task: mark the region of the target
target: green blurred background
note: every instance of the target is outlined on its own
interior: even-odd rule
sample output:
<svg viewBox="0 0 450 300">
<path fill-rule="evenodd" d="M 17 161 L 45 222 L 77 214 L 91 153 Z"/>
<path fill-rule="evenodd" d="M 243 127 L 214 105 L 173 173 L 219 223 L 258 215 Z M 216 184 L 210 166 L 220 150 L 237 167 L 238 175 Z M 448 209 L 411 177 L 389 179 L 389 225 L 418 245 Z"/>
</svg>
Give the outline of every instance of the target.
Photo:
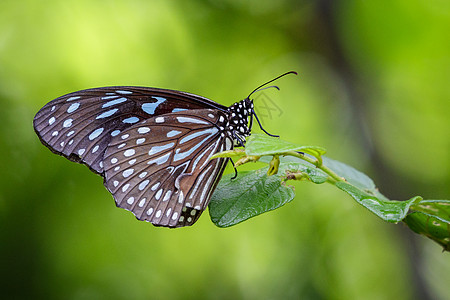
<svg viewBox="0 0 450 300">
<path fill-rule="evenodd" d="M 282 91 L 264 90 L 264 96 L 280 108 L 269 117 L 267 106 L 255 103 L 267 130 L 291 142 L 326 147 L 329 156 L 362 170 L 374 179 L 383 193 L 391 199 L 405 200 L 417 194 L 429 199 L 448 199 L 450 194 L 450 92 L 450 2 L 442 0 L 314 1 L 278 0 L 170 1 L 0 0 L 0 214 L 1 222 L 2 298 L 89 299 L 444 299 L 450 295 L 450 257 L 431 241 L 412 233 L 404 226 L 384 223 L 336 188 L 295 182 L 297 198 L 288 205 L 228 229 L 219 229 L 212 224 L 206 211 L 194 227 L 171 230 L 136 221 L 131 213 L 116 208 L 101 179 L 86 168 L 54 155 L 40 143 L 32 128 L 33 115 L 47 102 L 66 93 L 86 88 L 113 85 L 141 85 L 183 90 L 202 95 L 226 105 L 242 99 L 256 86 L 286 71 L 296 70 L 301 75 L 286 77 L 277 82 Z"/>
</svg>

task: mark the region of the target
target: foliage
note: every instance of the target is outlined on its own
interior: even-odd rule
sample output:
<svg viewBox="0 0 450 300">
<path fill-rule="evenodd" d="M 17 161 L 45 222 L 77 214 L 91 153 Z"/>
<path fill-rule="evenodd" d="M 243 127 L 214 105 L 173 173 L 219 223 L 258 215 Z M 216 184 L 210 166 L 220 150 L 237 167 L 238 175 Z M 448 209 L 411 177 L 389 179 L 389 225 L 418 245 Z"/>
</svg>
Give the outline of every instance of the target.
<svg viewBox="0 0 450 300">
<path fill-rule="evenodd" d="M 266 130 L 301 145 L 323 145 L 335 157 L 369 173 L 390 199 L 407 199 L 409 195 L 421 194 L 427 199 L 446 199 L 450 193 L 449 104 L 450 57 L 448 53 L 449 1 L 267 1 L 123 1 L 96 1 L 52 0 L 45 2 L 0 0 L 0 161 L 0 208 L 3 297 L 9 299 L 67 298 L 148 299 L 330 299 L 414 299 L 428 290 L 428 299 L 445 299 L 449 296 L 450 259 L 437 251 L 437 245 L 415 234 L 406 235 L 403 227 L 380 221 L 350 201 L 336 201 L 343 192 L 330 184 L 316 185 L 292 180 L 287 182 L 296 188 L 296 199 L 284 207 L 224 230 L 214 226 L 205 214 L 193 227 L 176 230 L 156 228 L 115 207 L 113 199 L 101 184 L 101 178 L 50 153 L 37 139 L 30 122 L 37 110 L 50 100 L 72 91 L 98 86 L 129 85 L 160 87 L 194 92 L 227 106 L 244 97 L 257 86 L 278 74 L 293 69 L 301 75 L 278 82 L 281 92 L 270 89 L 254 94 L 255 108 Z M 256 166 L 247 164 L 239 168 L 239 174 Z M 289 158 L 280 156 L 280 166 Z M 234 172 L 229 165 L 225 173 Z"/>
<path fill-rule="evenodd" d="M 345 164 L 322 156 L 325 152 L 324 148 L 312 146 L 300 146 L 269 136 L 258 134 L 254 134 L 249 137 L 245 150 L 227 151 L 218 154 L 214 157 L 232 157 L 237 154 L 242 157 L 237 161 L 236 166 L 252 161 L 263 160 L 260 156 L 270 156 L 274 157 L 268 162 L 270 166 L 254 171 L 243 172 L 233 180 L 228 175 L 222 180 L 213 196 L 209 207 L 212 221 L 219 227 L 227 227 L 231 226 L 268 211 L 278 208 L 294 199 L 293 189 L 285 184 L 287 180 L 298 180 L 309 181 L 317 184 L 330 183 L 349 195 L 360 204 L 380 218 L 388 222 L 394 223 L 403 222 L 415 232 L 426 236 L 440 244 L 446 251 L 450 251 L 450 200 L 424 200 L 419 195 L 405 201 L 389 200 L 379 192 L 374 183 L 368 176 Z M 280 163 L 279 156 L 288 157 Z"/>
</svg>

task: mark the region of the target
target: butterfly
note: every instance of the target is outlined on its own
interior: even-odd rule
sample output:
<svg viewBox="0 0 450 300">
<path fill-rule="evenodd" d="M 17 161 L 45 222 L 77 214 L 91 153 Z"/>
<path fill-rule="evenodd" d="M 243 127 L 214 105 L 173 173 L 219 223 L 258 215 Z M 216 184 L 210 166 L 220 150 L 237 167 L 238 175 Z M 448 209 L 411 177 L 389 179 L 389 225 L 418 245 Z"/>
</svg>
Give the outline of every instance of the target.
<svg viewBox="0 0 450 300">
<path fill-rule="evenodd" d="M 123 86 L 105 87 L 82 90 L 62 96 L 48 103 L 35 115 L 33 123 L 35 131 L 43 144 L 56 154 L 63 156 L 74 162 L 85 164 L 94 172 L 102 176 L 104 180 L 104 185 L 113 196 L 118 207 L 131 211 L 137 219 L 151 222 L 154 226 L 175 227 L 189 226 L 195 223 L 206 208 L 213 193 L 224 171 L 228 158 L 209 159 L 216 153 L 232 149 L 236 146 L 244 146 L 246 137 L 250 135 L 254 117 L 264 131 L 254 109 L 253 101 L 250 96 L 267 84 L 281 77 L 296 72 L 288 72 L 258 87 L 245 99 L 227 107 L 201 96 L 181 91 L 146 87 Z"/>
</svg>

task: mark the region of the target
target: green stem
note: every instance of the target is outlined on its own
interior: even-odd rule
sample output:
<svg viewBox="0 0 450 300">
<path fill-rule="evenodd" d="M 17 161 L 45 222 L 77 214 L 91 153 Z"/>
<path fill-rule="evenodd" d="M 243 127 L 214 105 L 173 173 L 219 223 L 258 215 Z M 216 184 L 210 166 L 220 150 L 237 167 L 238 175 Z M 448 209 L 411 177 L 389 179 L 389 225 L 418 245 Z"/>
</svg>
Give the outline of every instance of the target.
<svg viewBox="0 0 450 300">
<path fill-rule="evenodd" d="M 330 183 L 335 184 L 335 182 L 341 181 L 345 181 L 345 179 L 339 176 L 330 169 L 321 163 L 323 161 L 320 159 L 314 159 L 303 154 L 299 153 L 295 151 L 289 151 L 282 154 L 287 155 L 288 155 L 296 157 L 301 159 L 314 165 L 321 170 L 331 177 L 329 181 Z"/>
</svg>

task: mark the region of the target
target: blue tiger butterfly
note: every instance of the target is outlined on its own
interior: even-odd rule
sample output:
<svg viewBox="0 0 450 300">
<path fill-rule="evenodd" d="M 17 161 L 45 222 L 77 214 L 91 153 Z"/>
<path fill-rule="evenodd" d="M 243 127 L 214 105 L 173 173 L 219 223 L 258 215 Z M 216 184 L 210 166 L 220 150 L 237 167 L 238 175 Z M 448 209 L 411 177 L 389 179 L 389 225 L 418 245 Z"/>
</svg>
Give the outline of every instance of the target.
<svg viewBox="0 0 450 300">
<path fill-rule="evenodd" d="M 117 206 L 130 211 L 140 220 L 151 222 L 154 226 L 175 227 L 189 226 L 195 223 L 207 206 L 211 196 L 221 177 L 228 160 L 227 158 L 209 159 L 216 153 L 232 149 L 237 145 L 244 145 L 246 137 L 250 135 L 254 116 L 262 129 L 250 96 L 267 84 L 287 74 L 296 73 L 291 71 L 279 76 L 255 89 L 248 97 L 227 107 L 201 96 L 179 91 L 155 88 L 126 86 L 105 87 L 82 90 L 62 96 L 46 104 L 36 115 L 33 122 L 35 131 L 43 144 L 53 152 L 75 162 L 85 164 L 94 172 L 103 177 L 105 186 L 113 196 Z"/>
</svg>

